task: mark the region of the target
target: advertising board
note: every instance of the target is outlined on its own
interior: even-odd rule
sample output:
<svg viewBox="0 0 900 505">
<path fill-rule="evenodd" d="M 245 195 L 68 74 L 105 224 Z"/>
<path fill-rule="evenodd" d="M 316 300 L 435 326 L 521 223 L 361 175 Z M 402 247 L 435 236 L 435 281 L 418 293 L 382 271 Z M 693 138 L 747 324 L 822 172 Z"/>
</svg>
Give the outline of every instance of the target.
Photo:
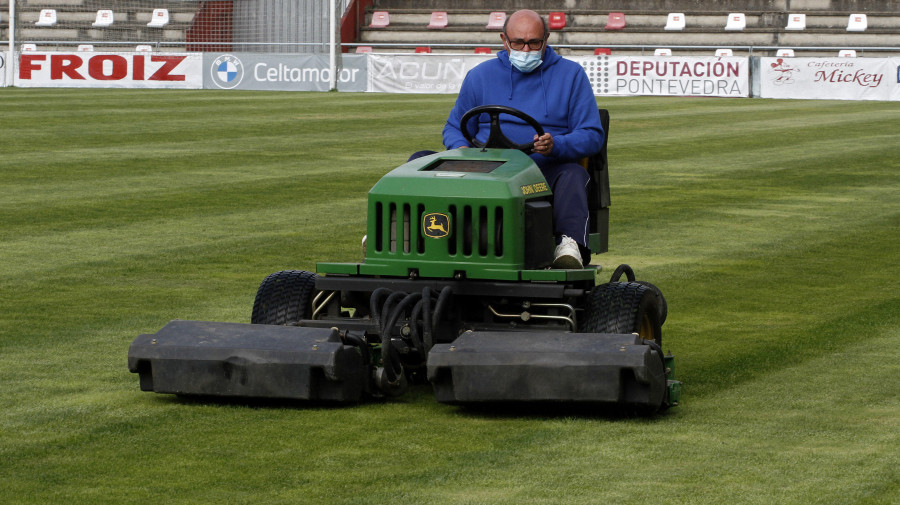
<svg viewBox="0 0 900 505">
<path fill-rule="evenodd" d="M 202 59 L 200 53 L 167 53 L 163 54 L 141 53 L 65 52 L 29 52 L 20 53 L 14 85 L 22 87 L 78 87 L 101 88 L 165 88 L 198 89 L 202 87 L 201 65 Z"/>
<path fill-rule="evenodd" d="M 617 57 L 600 55 L 600 56 L 568 57 L 583 66 L 594 89 L 594 94 L 600 96 L 616 95 L 623 96 L 645 95 L 670 96 L 749 97 L 749 59 L 744 57 L 681 57 L 631 56 Z"/>
<path fill-rule="evenodd" d="M 243 53 L 236 54 L 216 53 L 204 53 L 204 89 L 278 90 L 289 91 L 329 91 L 331 78 L 328 55 Z M 342 55 L 342 67 L 337 71 L 336 82 L 339 91 L 365 91 L 367 83 L 365 55 Z"/>
<path fill-rule="evenodd" d="M 749 58 L 733 57 L 724 58 L 710 57 L 641 57 L 575 56 L 566 58 L 582 65 L 590 80 L 596 95 L 716 96 L 725 97 L 749 97 Z M 495 55 L 369 54 L 368 91 L 402 93 L 457 93 L 468 70 Z"/>
<path fill-rule="evenodd" d="M 760 59 L 760 98 L 824 99 L 863 100 L 900 100 L 900 90 L 897 85 L 900 80 L 900 58 L 791 58 L 765 57 Z"/>
<path fill-rule="evenodd" d="M 490 55 L 459 55 L 411 54 L 377 54 L 369 53 L 368 58 L 368 91 L 375 92 L 404 93 L 427 93 L 454 94 L 458 93 L 466 73 L 478 64 L 496 56 Z"/>
</svg>

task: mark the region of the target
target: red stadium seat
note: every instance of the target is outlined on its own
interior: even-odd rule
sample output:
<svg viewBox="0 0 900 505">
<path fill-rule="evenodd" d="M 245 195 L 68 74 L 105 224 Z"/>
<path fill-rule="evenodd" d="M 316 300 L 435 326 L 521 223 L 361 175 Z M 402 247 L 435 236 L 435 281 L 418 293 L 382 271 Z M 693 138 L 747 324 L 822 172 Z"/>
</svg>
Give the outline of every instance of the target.
<svg viewBox="0 0 900 505">
<path fill-rule="evenodd" d="M 491 54 L 492 52 L 490 48 L 488 47 L 476 47 L 474 51 L 477 54 Z"/>
<path fill-rule="evenodd" d="M 430 23 L 427 26 L 427 28 L 432 29 L 441 29 L 445 28 L 448 24 L 448 19 L 447 12 L 440 12 L 436 11 L 431 13 Z"/>
<path fill-rule="evenodd" d="M 611 55 L 611 50 L 608 48 L 595 48 L 594 53 L 594 55 Z"/>
<path fill-rule="evenodd" d="M 415 47 L 415 53 L 431 53 L 432 51 L 430 47 L 426 46 Z"/>
<path fill-rule="evenodd" d="M 625 28 L 625 13 L 610 13 L 608 18 L 608 22 L 605 28 L 607 30 L 621 30 Z"/>
<path fill-rule="evenodd" d="M 550 12 L 548 18 L 549 16 L 549 28 L 553 30 L 557 30 L 562 29 L 566 27 L 566 14 L 563 12 Z"/>
<path fill-rule="evenodd" d="M 388 26 L 390 22 L 389 17 L 389 13 L 386 11 L 375 11 L 372 15 L 372 19 L 369 28 L 384 28 Z"/>
<path fill-rule="evenodd" d="M 489 16 L 488 22 L 486 26 L 487 29 L 493 29 L 502 30 L 506 19 L 506 12 L 491 12 Z"/>
<path fill-rule="evenodd" d="M 373 48 L 370 46 L 357 46 L 355 52 L 358 53 L 369 53 L 373 52 Z"/>
</svg>

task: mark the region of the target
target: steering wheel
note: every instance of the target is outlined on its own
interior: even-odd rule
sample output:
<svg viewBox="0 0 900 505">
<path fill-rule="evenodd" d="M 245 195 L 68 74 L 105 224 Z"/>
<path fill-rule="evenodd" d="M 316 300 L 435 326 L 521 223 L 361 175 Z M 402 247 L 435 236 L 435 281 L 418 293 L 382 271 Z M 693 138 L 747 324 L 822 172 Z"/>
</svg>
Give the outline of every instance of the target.
<svg viewBox="0 0 900 505">
<path fill-rule="evenodd" d="M 499 115 L 504 114 L 511 115 L 523 120 L 531 126 L 539 136 L 544 134 L 544 130 L 538 122 L 523 112 L 510 107 L 498 105 L 483 105 L 471 109 L 464 114 L 460 122 L 460 131 L 471 146 L 479 148 L 498 148 L 517 149 L 527 154 L 532 153 L 534 142 L 518 144 L 506 137 L 501 130 Z M 471 136 L 467 129 L 467 123 L 472 117 L 485 112 L 490 118 L 490 132 L 486 142 L 481 142 Z"/>
</svg>

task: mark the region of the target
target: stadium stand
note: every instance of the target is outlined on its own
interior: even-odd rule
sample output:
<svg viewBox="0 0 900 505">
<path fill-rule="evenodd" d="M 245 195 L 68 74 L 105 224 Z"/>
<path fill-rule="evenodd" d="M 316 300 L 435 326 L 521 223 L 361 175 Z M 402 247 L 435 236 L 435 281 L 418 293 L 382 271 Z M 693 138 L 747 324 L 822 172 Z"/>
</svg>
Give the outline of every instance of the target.
<svg viewBox="0 0 900 505">
<path fill-rule="evenodd" d="M 784 47 L 800 51 L 799 56 L 833 56 L 838 48 L 895 47 L 900 55 L 900 3 L 895 0 L 805 0 L 801 3 L 784 0 L 690 0 L 674 1 L 646 0 L 596 0 L 561 11 L 559 2 L 512 0 L 452 0 L 426 4 L 418 0 L 349 0 L 357 7 L 359 22 L 348 37 L 342 28 L 342 38 L 350 52 L 360 45 L 387 52 L 413 52 L 416 47 L 430 46 L 434 52 L 470 53 L 477 47 L 499 47 L 498 33 L 507 15 L 520 7 L 531 7 L 549 18 L 552 12 L 565 15 L 565 26 L 551 31 L 550 42 L 563 54 L 591 55 L 598 46 L 612 48 L 617 55 L 643 54 L 657 47 L 676 47 L 679 55 L 708 55 L 716 48 L 749 46 Z M 173 0 L 155 2 L 80 0 L 19 0 L 16 40 L 58 50 L 85 42 L 107 50 L 133 51 L 136 44 L 152 44 L 159 51 L 239 51 L 227 32 L 219 45 L 211 45 L 231 18 L 233 1 L 190 2 Z M 680 30 L 665 30 L 670 11 L 677 9 L 691 20 Z M 92 27 L 98 9 L 115 5 L 110 26 Z M 41 10 L 55 10 L 57 22 L 49 26 L 41 26 Z M 166 9 L 169 22 L 159 27 L 155 9 Z M 743 29 L 731 29 L 733 14 L 743 14 Z M 834 48 L 816 53 L 803 48 L 823 46 Z M 432 15 L 444 12 L 446 21 L 432 22 Z M 865 20 L 865 29 L 850 24 L 858 17 Z M 683 46 L 705 46 L 694 51 Z M 380 22 L 378 13 L 384 13 L 384 22 Z"/>
<path fill-rule="evenodd" d="M 641 54 L 656 47 L 707 46 L 698 50 L 677 49 L 679 55 L 708 55 L 716 48 L 751 46 L 803 48 L 820 46 L 860 48 L 868 46 L 897 47 L 900 55 L 900 3 L 895 0 L 806 0 L 801 3 L 782 0 L 693 0 L 662 2 L 658 0 L 596 0 L 589 3 L 577 3 L 565 10 L 565 28 L 552 30 L 550 41 L 562 54 L 592 54 L 596 46 L 611 47 L 618 55 Z M 414 47 L 426 43 L 436 52 L 469 52 L 475 48 L 500 43 L 496 31 L 502 27 L 501 19 L 518 8 L 529 7 L 546 16 L 561 11 L 559 2 L 526 2 L 519 0 L 454 0 L 425 6 L 418 0 L 376 0 L 377 10 L 389 10 L 392 16 L 390 28 L 379 31 L 362 28 L 356 43 L 396 44 L 399 52 L 412 52 Z M 453 22 L 443 30 L 429 30 L 424 28 L 435 5 L 446 11 Z M 665 30 L 672 6 L 685 9 L 678 13 L 689 19 L 683 29 Z M 861 32 L 847 31 L 849 15 L 858 12 L 867 14 L 868 28 Z M 804 51 L 801 55 L 835 55 L 836 48 L 816 53 Z M 734 14 L 743 14 L 743 23 L 734 24 Z M 483 17 L 488 15 L 490 22 L 486 25 Z M 495 21 L 489 17 L 491 13 L 499 18 Z M 458 47 L 440 47 L 444 44 Z M 767 54 L 774 55 L 774 48 Z"/>
</svg>

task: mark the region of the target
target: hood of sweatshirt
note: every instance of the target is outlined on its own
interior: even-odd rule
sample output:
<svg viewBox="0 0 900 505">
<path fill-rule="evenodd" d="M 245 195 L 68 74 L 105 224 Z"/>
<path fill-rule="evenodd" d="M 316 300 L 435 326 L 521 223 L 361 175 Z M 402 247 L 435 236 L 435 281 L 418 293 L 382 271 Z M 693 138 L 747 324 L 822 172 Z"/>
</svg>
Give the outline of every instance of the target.
<svg viewBox="0 0 900 505">
<path fill-rule="evenodd" d="M 530 88 L 530 81 L 533 75 L 537 75 L 540 79 L 540 85 L 544 108 L 544 115 L 548 116 L 547 105 L 547 89 L 543 77 L 543 72 L 551 67 L 561 60 L 561 56 L 556 53 L 551 46 L 547 45 L 545 48 L 541 64 L 535 69 L 527 73 L 521 71 L 512 65 L 509 58 L 509 53 L 506 49 L 498 52 L 497 56 L 504 66 L 509 69 L 509 94 L 508 98 L 512 100 L 517 92 L 533 92 Z M 525 86 L 529 86 L 529 89 L 516 89 Z"/>
</svg>

